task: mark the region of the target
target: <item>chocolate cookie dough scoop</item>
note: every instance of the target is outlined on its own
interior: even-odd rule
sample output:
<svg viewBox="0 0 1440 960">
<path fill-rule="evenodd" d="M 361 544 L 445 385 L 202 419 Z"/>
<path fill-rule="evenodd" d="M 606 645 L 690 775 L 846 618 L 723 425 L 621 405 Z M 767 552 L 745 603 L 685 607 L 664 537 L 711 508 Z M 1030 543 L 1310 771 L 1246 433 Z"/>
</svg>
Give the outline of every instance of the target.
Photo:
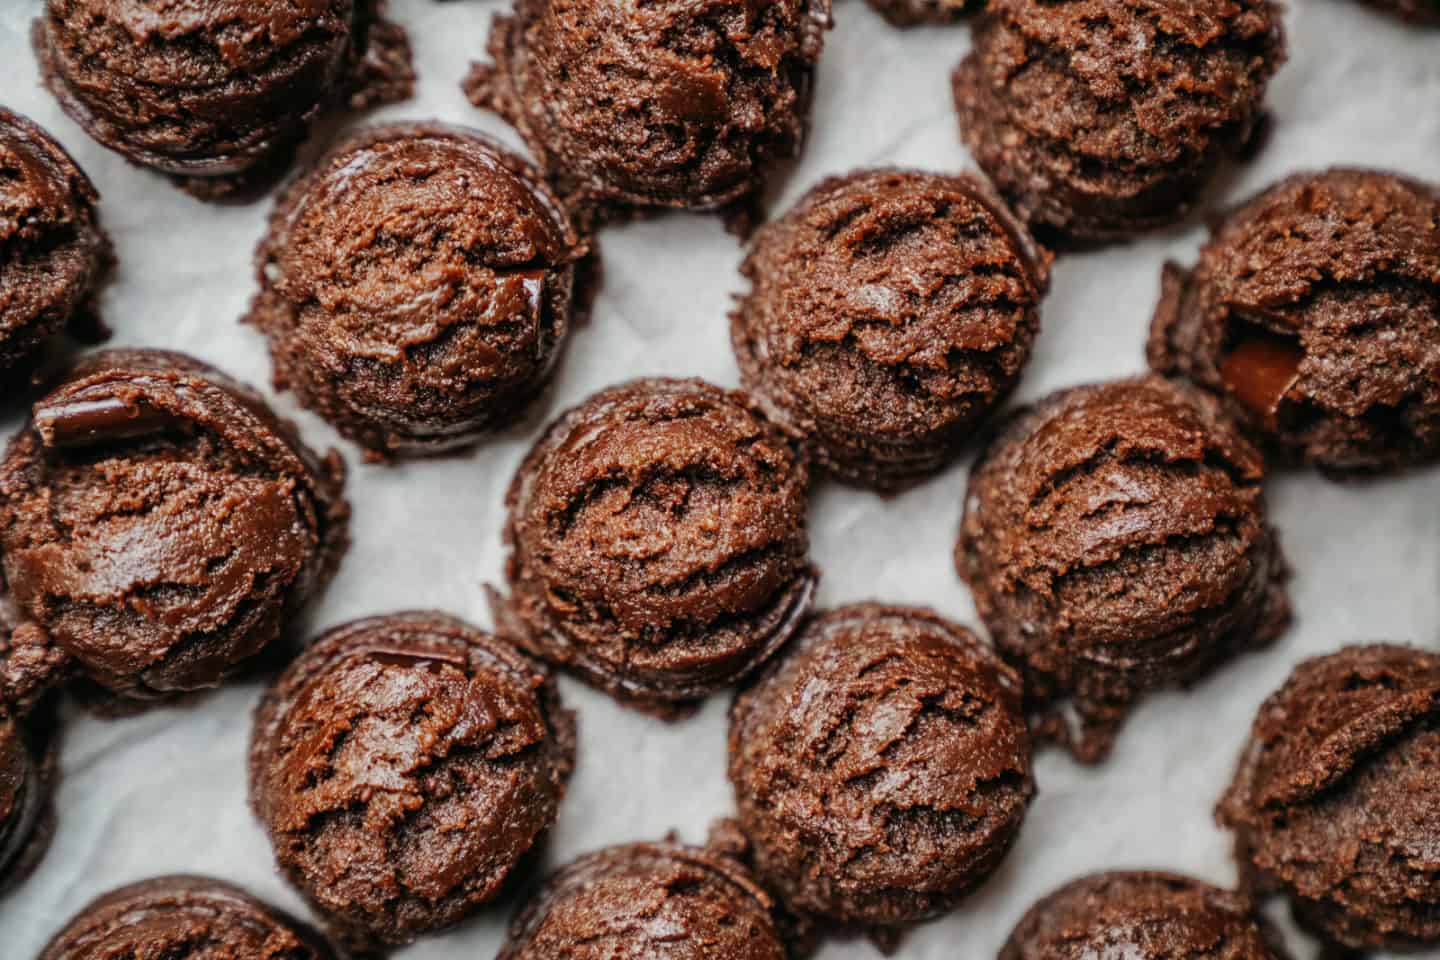
<svg viewBox="0 0 1440 960">
<path fill-rule="evenodd" d="M 373 618 L 338 627 L 314 641 L 267 693 L 257 711 L 250 755 L 250 800 L 270 838 L 279 868 L 330 922 L 338 939 L 358 949 L 397 946 L 461 922 L 500 894 L 504 883 L 552 826 L 573 764 L 574 718 L 560 707 L 555 686 L 539 666 L 503 642 L 441 614 L 414 612 Z"/>
<path fill-rule="evenodd" d="M 783 435 L 739 393 L 727 392 L 700 380 L 636 380 L 601 392 L 554 421 L 523 462 L 508 494 L 509 598 L 496 604 L 501 630 L 521 645 L 620 699 L 655 709 L 699 699 L 737 682 L 789 638 L 810 604 L 816 576 L 807 559 L 808 472 Z"/>
<path fill-rule="evenodd" d="M 1262 117 L 1266 85 L 1286 58 L 1280 5 L 1269 0 L 990 0 L 974 28 L 974 48 L 954 73 L 954 89 L 962 137 L 980 166 L 1043 240 L 1100 241 L 1124 239 L 1183 218 L 1225 160 L 1240 153 L 1250 142 Z"/>
<path fill-rule="evenodd" d="M 515 0 L 513 13 L 496 17 L 489 42 L 493 64 L 476 65 L 465 87 L 475 104 L 497 111 L 518 129 L 545 170 L 585 225 L 636 208 L 718 209 L 758 194 L 776 162 L 797 155 L 807 130 L 812 76 L 829 22 L 830 0 Z"/>
<path fill-rule="evenodd" d="M 547 383 L 570 330 L 577 262 L 586 251 L 558 201 L 526 162 L 480 134 L 456 127 L 399 125 L 374 128 L 349 140 L 291 188 L 280 203 L 259 252 L 261 290 L 247 319 L 269 336 L 277 387 L 292 387 L 303 402 L 377 457 L 437 453 L 473 442 L 484 433 L 512 421 Z"/>
<path fill-rule="evenodd" d="M 191 876 L 166 876 L 126 886 L 101 897 L 86 906 L 48 944 L 37 960 L 231 960 L 337 960 L 337 954 L 321 937 L 290 916 L 221 881 Z"/>
<path fill-rule="evenodd" d="M 1152 369 L 1187 379 L 1226 401 L 1235 416 L 1286 462 L 1313 465 L 1332 475 L 1389 472 L 1440 458 L 1440 187 L 1377 171 L 1340 168 L 1288 177 L 1221 220 L 1193 270 L 1166 265 L 1162 299 L 1153 322 L 1148 353 Z"/>
<path fill-rule="evenodd" d="M 1060 740 L 1086 763 L 1103 759 L 1135 701 L 1152 689 L 1195 682 L 1229 656 L 1273 642 L 1289 621 L 1289 608 L 1283 589 L 1286 567 L 1265 512 L 1262 458 L 1208 396 L 1154 376 L 1063 390 L 1022 411 L 996 436 L 971 473 L 955 561 L 998 648 L 1026 675 L 1027 692 L 1042 734 Z"/>
<path fill-rule="evenodd" d="M 1355 950 L 1440 948 L 1440 656 L 1404 646 L 1355 646 L 1302 663 L 1260 709 L 1234 778 L 1218 809 L 1219 820 L 1236 833 L 1236 857 L 1249 881 L 1263 891 L 1285 894 L 1302 924 L 1334 945 Z"/>
<path fill-rule="evenodd" d="M 0 107 L 0 372 L 9 370 L 33 355 L 42 344 L 72 325 L 96 327 L 92 300 L 112 257 L 109 241 L 99 227 L 96 206 L 98 195 L 89 179 L 55 140 L 29 120 Z"/>
<path fill-rule="evenodd" d="M 279 637 L 287 619 L 316 594 L 344 551 L 347 508 L 341 497 L 342 471 L 337 457 L 322 462 L 253 393 L 200 362 L 172 352 L 115 350 L 91 355 L 34 407 L 31 421 L 11 442 L 0 465 L 0 548 L 10 595 L 29 622 L 10 639 L 30 651 L 47 640 L 77 672 L 120 698 L 143 702 L 216 685 Z"/>
<path fill-rule="evenodd" d="M 53 830 L 52 792 L 55 769 L 54 739 L 48 732 L 50 718 L 18 719 L 0 705 L 0 895 L 22 882 L 38 863 L 48 848 Z"/>
<path fill-rule="evenodd" d="M 892 943 L 907 928 L 948 911 L 997 867 L 1016 838 L 1034 791 L 1020 677 L 970 632 L 925 610 L 861 604 L 815 616 L 791 645 L 733 704 L 729 743 L 729 776 L 735 790 L 741 830 L 750 843 L 759 879 L 801 917 L 870 932 L 882 943 Z"/>
<path fill-rule="evenodd" d="M 1245 897 L 1187 877 L 1157 872 L 1121 872 L 1091 875 L 1072 882 L 1034 905 L 1020 922 L 999 954 L 999 960 L 1201 960 L 1289 960 L 1278 935 Z"/>
<path fill-rule="evenodd" d="M 741 270 L 753 284 L 732 318 L 732 340 L 744 383 L 776 421 L 804 439 L 816 461 L 841 479 L 889 492 L 904 488 L 947 465 L 981 419 L 1003 400 L 1018 380 L 1040 326 L 1039 305 L 1047 286 L 1050 260 L 987 187 L 972 177 L 881 169 L 822 181 L 782 218 L 763 227 Z"/>
<path fill-rule="evenodd" d="M 45 82 L 67 113 L 99 142 L 137 164 L 169 174 L 196 195 L 209 200 L 257 187 L 278 177 L 322 110 L 343 105 L 358 108 L 408 98 L 414 79 L 406 34 L 381 17 L 382 0 L 48 0 L 35 24 L 34 43 Z"/>
<path fill-rule="evenodd" d="M 667 843 L 618 846 L 583 856 L 554 875 L 517 915 L 497 960 L 653 960 L 785 960 L 788 954 L 773 921 L 773 902 L 735 861 L 706 851 Z"/>
</svg>

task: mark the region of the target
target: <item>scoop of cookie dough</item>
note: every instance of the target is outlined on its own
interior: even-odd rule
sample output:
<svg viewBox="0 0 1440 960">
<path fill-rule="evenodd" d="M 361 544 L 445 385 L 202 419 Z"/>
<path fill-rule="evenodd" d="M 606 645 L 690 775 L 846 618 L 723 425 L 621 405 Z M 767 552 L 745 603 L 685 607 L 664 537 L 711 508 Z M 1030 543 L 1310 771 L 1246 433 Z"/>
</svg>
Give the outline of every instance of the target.
<svg viewBox="0 0 1440 960">
<path fill-rule="evenodd" d="M 161 958 L 176 960 L 336 960 L 336 953 L 321 937 L 290 916 L 221 881 L 191 876 L 166 876 L 130 885 L 102 896 L 82 909 L 49 943 L 37 960 L 97 960 L 113 958 Z"/>
<path fill-rule="evenodd" d="M 1063 390 L 1022 411 L 998 433 L 971 473 L 955 561 L 998 648 L 1025 672 L 1030 703 L 1040 714 L 1042 732 L 1065 742 L 1082 761 L 1102 760 L 1134 702 L 1149 690 L 1194 681 L 1232 655 L 1274 641 L 1289 619 L 1283 584 L 1286 568 L 1265 511 L 1263 459 L 1208 396 L 1154 376 Z"/>
<path fill-rule="evenodd" d="M 92 300 L 112 257 L 109 241 L 98 224 L 96 189 L 61 145 L 31 121 L 0 106 L 0 371 L 9 370 L 33 355 L 41 345 L 73 323 L 94 322 Z"/>
<path fill-rule="evenodd" d="M 1221 221 L 1192 271 L 1170 263 L 1165 269 L 1163 296 L 1152 325 L 1148 358 L 1153 369 L 1185 378 L 1225 401 L 1234 415 L 1285 462 L 1313 465 L 1330 474 L 1391 472 L 1440 457 L 1440 187 L 1378 171 L 1339 168 L 1293 176 L 1268 189 Z"/>
<path fill-rule="evenodd" d="M 115 350 L 96 353 L 69 372 L 33 409 L 31 420 L 11 442 L 0 465 L 0 548 L 9 591 L 26 621 L 10 639 L 25 663 L 61 670 L 65 665 L 122 699 L 145 702 L 218 684 L 279 637 L 287 620 L 313 596 L 333 572 L 345 545 L 348 509 L 341 496 L 343 472 L 337 457 L 322 461 L 252 392 L 197 360 L 163 351 Z M 39 649 L 48 645 L 65 656 L 50 659 Z"/>
<path fill-rule="evenodd" d="M 1354 646 L 1302 663 L 1259 711 L 1233 781 L 1219 806 L 1219 820 L 1235 832 L 1237 861 L 1256 887 L 1286 895 L 1301 923 L 1331 943 L 1354 950 L 1440 948 L 1440 869 L 1436 863 L 1436 837 L 1440 835 L 1440 655 L 1404 646 Z"/>
<path fill-rule="evenodd" d="M 1266 85 L 1286 57 L 1280 6 L 1270 0 L 1106 0 L 990 0 L 974 27 L 974 47 L 953 76 L 962 137 L 976 160 L 1020 214 L 1046 240 L 1115 241 L 1178 220 L 1194 205 L 1219 165 L 1248 145 L 1262 116 Z"/>
<path fill-rule="evenodd" d="M 751 846 L 758 877 L 796 913 L 889 937 L 949 910 L 998 866 L 1016 837 L 1034 791 L 1020 677 L 969 631 L 924 610 L 860 604 L 818 615 L 770 667 L 738 696 L 731 711 L 729 776 L 735 789 L 740 828 Z"/>
<path fill-rule="evenodd" d="M 266 694 L 257 711 L 250 755 L 251 802 L 269 836 L 280 868 L 330 922 L 339 941 L 359 949 L 398 946 L 461 922 L 500 894 L 506 881 L 554 823 L 574 760 L 574 718 L 561 708 L 554 685 L 535 663 L 496 638 L 440 614 L 419 612 L 376 617 L 338 627 L 314 641 Z"/>
<path fill-rule="evenodd" d="M 279 176 L 321 112 L 344 105 L 356 108 L 408 98 L 415 82 L 405 32 L 382 17 L 383 0 L 173 0 L 47 0 L 32 35 L 45 82 L 67 113 L 97 141 L 137 164 L 172 175 L 198 196 L 211 199 L 250 189 Z"/>
<path fill-rule="evenodd" d="M 782 218 L 763 227 L 741 270 L 753 284 L 732 318 L 732 339 L 744 382 L 775 420 L 803 439 L 820 465 L 845 480 L 888 492 L 905 488 L 948 464 L 980 420 L 1003 400 L 1019 379 L 1039 327 L 1039 304 L 1047 286 L 1050 255 L 1034 244 L 1025 230 L 977 178 L 879 169 L 822 181 Z"/>
<path fill-rule="evenodd" d="M 500 113 L 519 130 L 548 176 L 555 182 L 585 224 L 636 208 L 663 207 L 709 210 L 732 204 L 759 192 L 776 162 L 797 154 L 807 130 L 812 76 L 829 22 L 830 0 L 648 0 L 515 0 L 513 13 L 496 17 L 489 42 L 493 64 L 477 65 L 465 87 L 474 103 Z"/>
<path fill-rule="evenodd" d="M 586 252 L 558 201 L 524 160 L 478 133 L 456 127 L 387 125 L 362 132 L 344 144 L 288 190 L 277 209 L 259 254 L 261 291 L 247 318 L 269 336 L 277 386 L 294 388 L 300 400 L 376 456 L 415 455 L 453 450 L 514 419 L 548 381 L 570 330 L 577 260 Z"/>
<path fill-rule="evenodd" d="M 55 721 L 47 715 L 24 720 L 13 713 L 8 706 L 0 704 L 0 895 L 24 880 L 47 851 L 53 829 L 52 793 L 55 770 L 55 738 L 51 730 Z"/>
<path fill-rule="evenodd" d="M 787 952 L 773 921 L 773 902 L 735 861 L 706 851 L 666 843 L 617 846 L 584 856 L 557 872 L 516 916 L 497 960 L 647 960 L 662 956 L 668 960 L 785 960 Z"/>
</svg>

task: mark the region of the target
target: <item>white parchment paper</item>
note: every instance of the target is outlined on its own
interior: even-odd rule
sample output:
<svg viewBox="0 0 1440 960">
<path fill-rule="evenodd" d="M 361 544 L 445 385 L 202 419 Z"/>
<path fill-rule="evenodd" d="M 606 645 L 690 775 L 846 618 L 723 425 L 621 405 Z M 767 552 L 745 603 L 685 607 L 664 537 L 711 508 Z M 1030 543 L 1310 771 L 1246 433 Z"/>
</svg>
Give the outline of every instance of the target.
<svg viewBox="0 0 1440 960">
<path fill-rule="evenodd" d="M 261 337 L 236 323 L 253 291 L 251 259 L 270 202 L 235 208 L 202 205 L 95 144 L 66 118 L 39 84 L 27 31 L 41 0 L 0 0 L 0 101 L 53 131 L 95 180 L 121 266 L 102 303 L 116 343 L 185 350 L 263 388 L 315 447 L 338 446 L 349 460 L 354 542 L 335 583 L 311 613 L 311 630 L 390 610 L 435 607 L 489 626 L 481 585 L 500 577 L 502 492 L 542 420 L 604 385 L 641 374 L 697 375 L 735 385 L 726 318 L 742 251 L 714 217 L 672 215 L 603 233 L 606 280 L 592 323 L 576 334 L 550 399 L 529 423 L 464 457 L 390 467 L 366 466 L 326 424 L 268 388 L 269 366 Z M 1228 839 L 1210 815 L 1258 704 L 1300 659 L 1367 638 L 1440 645 L 1440 470 L 1342 487 L 1299 473 L 1271 484 L 1271 511 L 1294 567 L 1295 628 L 1271 651 L 1243 658 L 1194 691 L 1154 696 L 1136 714 L 1107 765 L 1085 770 L 1053 750 L 1037 758 L 1039 793 L 1016 848 L 996 875 L 955 914 L 912 934 L 901 955 L 922 960 L 992 958 L 1023 911 L 1038 897 L 1077 875 L 1106 868 L 1161 867 L 1228 884 L 1234 880 Z M 244 757 L 257 686 L 240 686 L 121 722 L 71 716 L 64 748 L 58 834 L 42 869 L 0 905 L 0 959 L 28 960 L 89 898 L 124 883 L 175 870 L 216 875 L 303 914 L 302 901 L 274 873 L 268 844 L 246 806 Z M 1293 0 L 1288 19 L 1291 59 L 1271 87 L 1274 135 L 1258 160 L 1226 177 L 1215 200 L 1232 203 L 1293 170 L 1336 163 L 1369 164 L 1440 180 L 1440 32 L 1408 28 L 1344 0 Z M 865 165 L 899 164 L 949 170 L 974 166 L 956 137 L 948 73 L 969 46 L 967 27 L 893 31 L 858 0 L 840 0 L 818 81 L 812 142 L 778 196 L 787 205 L 819 178 Z M 716 698 L 690 720 L 670 726 L 625 710 L 567 679 L 563 692 L 580 717 L 579 763 L 549 851 L 555 864 L 603 844 L 659 837 L 672 829 L 693 842 L 733 806 L 724 772 L 725 698 Z M 967 463 L 895 501 L 828 486 L 818 492 L 810 523 L 824 606 L 870 598 L 926 605 L 973 624 L 973 603 L 951 567 Z M 1058 259 L 1038 345 L 1017 397 L 1024 401 L 1066 385 L 1137 372 L 1164 259 L 1192 260 L 1203 234 L 1195 221 L 1130 246 Z M 496 1 L 393 0 L 393 15 L 409 28 L 421 77 L 417 98 L 374 115 L 374 119 L 432 119 L 472 124 L 519 144 L 499 120 L 468 105 L 457 88 L 471 58 L 482 55 Z M 402 960 L 472 960 L 495 955 L 511 905 L 504 903 L 457 931 L 406 949 Z M 821 960 L 875 956 L 868 943 L 828 945 Z M 1314 957 L 1314 946 L 1291 932 L 1298 957 Z M 7 436 L 19 423 L 13 410 L 2 425 Z"/>
</svg>

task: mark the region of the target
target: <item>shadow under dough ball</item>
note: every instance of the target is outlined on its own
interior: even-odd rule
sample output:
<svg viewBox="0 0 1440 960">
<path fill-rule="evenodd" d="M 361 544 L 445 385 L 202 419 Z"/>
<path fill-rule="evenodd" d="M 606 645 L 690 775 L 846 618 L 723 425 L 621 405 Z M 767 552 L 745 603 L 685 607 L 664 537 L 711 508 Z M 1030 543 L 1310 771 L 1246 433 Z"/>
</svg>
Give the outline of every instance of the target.
<svg viewBox="0 0 1440 960">
<path fill-rule="evenodd" d="M 56 762 L 49 717 L 29 722 L 15 718 L 0 706 L 0 895 L 22 882 L 36 866 L 48 848 L 54 830 L 52 800 Z"/>
<path fill-rule="evenodd" d="M 729 742 L 729 776 L 735 790 L 740 827 L 751 847 L 758 877 L 798 914 L 840 927 L 867 930 L 885 941 L 950 909 L 999 865 L 1018 833 L 1034 791 L 1020 677 L 970 632 L 925 610 L 859 604 L 818 615 L 758 679 L 739 694 L 732 708 Z"/>
<path fill-rule="evenodd" d="M 264 696 L 257 711 L 250 755 L 251 802 L 268 834 L 280 869 L 330 922 L 339 941 L 359 949 L 398 946 L 459 923 L 499 895 L 505 882 L 553 825 L 574 761 L 574 716 L 561 708 L 555 685 L 540 667 L 508 645 L 451 617 L 414 611 L 362 620 L 330 630 L 308 647 Z"/>
<path fill-rule="evenodd" d="M 807 131 L 813 73 L 830 19 L 830 0 L 646 0 L 516 0 L 512 14 L 496 16 L 488 48 L 494 64 L 478 64 L 465 84 L 470 100 L 503 116 L 518 129 L 543 168 L 585 224 L 616 217 L 631 208 L 664 207 L 704 210 L 720 208 L 757 194 L 775 163 L 797 154 Z"/>
<path fill-rule="evenodd" d="M 1269 0 L 1076 0 L 1059 4 L 1040 0 L 992 0 L 974 26 L 974 48 L 954 73 L 954 89 L 962 136 L 980 166 L 1044 240 L 1103 241 L 1124 239 L 1183 218 L 1224 160 L 1238 154 L 1249 144 L 1261 118 L 1266 85 L 1286 57 L 1280 7 Z"/>
<path fill-rule="evenodd" d="M 666 843 L 617 846 L 586 855 L 557 872 L 516 916 L 497 960 L 646 960 L 662 956 L 670 960 L 785 960 L 788 954 L 772 920 L 773 902 L 735 861 L 706 851 Z"/>
<path fill-rule="evenodd" d="M 276 418 L 260 397 L 197 360 L 163 351 L 115 350 L 92 354 L 34 406 L 31 420 L 11 442 L 0 465 L 0 548 L 10 595 L 28 621 L 11 636 L 10 662 L 42 665 L 6 682 L 25 688 L 6 692 L 22 699 L 68 666 L 122 700 L 149 701 L 218 684 L 281 635 L 285 622 L 317 592 L 335 568 L 345 545 L 348 508 L 341 496 L 343 471 L 337 457 L 322 461 L 302 444 L 292 426 Z"/>
<path fill-rule="evenodd" d="M 1374 645 L 1352 647 L 1302 663 L 1259 711 L 1233 781 L 1217 811 L 1220 821 L 1236 833 L 1236 857 L 1250 882 L 1264 892 L 1284 893 L 1302 924 L 1332 943 L 1355 950 L 1433 948 L 1440 944 L 1440 876 L 1435 849 L 1440 832 L 1440 655 L 1404 647 Z"/>
<path fill-rule="evenodd" d="M 1152 369 L 1181 376 L 1225 400 L 1235 416 L 1285 461 L 1315 466 L 1331 474 L 1390 472 L 1440 457 L 1440 188 L 1374 170 L 1335 169 L 1288 178 L 1237 209 L 1219 224 L 1192 271 L 1168 263 L 1147 351 Z"/>
<path fill-rule="evenodd" d="M 47 0 L 32 35 L 46 85 L 68 114 L 97 141 L 135 163 L 170 175 L 203 200 L 248 192 L 278 177 L 322 110 L 343 105 L 355 109 L 408 98 L 415 82 L 405 32 L 380 16 L 385 0 L 179 0 L 159 5 L 151 0 Z"/>
<path fill-rule="evenodd" d="M 1265 513 L 1262 458 L 1208 396 L 1154 376 L 1069 389 L 1051 395 L 1015 416 L 993 440 L 971 473 L 955 561 L 999 650 L 1025 673 L 1030 705 L 1040 712 L 1038 732 L 1063 743 L 1083 762 L 1104 759 L 1135 700 L 1154 688 L 1194 682 L 1231 655 L 1273 642 L 1289 621 L 1285 562 Z"/>
<path fill-rule="evenodd" d="M 144 881 L 114 890 L 87 905 L 48 944 L 37 960 L 97 960 L 113 958 L 162 958 L 174 960 L 336 960 L 337 954 L 320 936 L 289 915 L 222 881 L 192 876 L 167 876 Z"/>
<path fill-rule="evenodd" d="M 619 699 L 650 708 L 700 699 L 741 679 L 789 638 L 810 606 L 816 575 L 807 558 L 808 472 L 785 438 L 745 397 L 698 380 L 647 379 L 608 388 L 557 419 L 534 446 L 513 481 L 508 498 L 509 600 L 497 603 L 497 620 L 513 640 Z"/>
<path fill-rule="evenodd" d="M 984 0 L 868 0 L 871 6 L 895 26 L 903 27 L 924 24 L 940 24 L 958 21 L 962 16 L 979 9 Z"/>
<path fill-rule="evenodd" d="M 977 179 L 881 169 L 822 181 L 782 218 L 763 227 L 741 270 L 753 285 L 732 316 L 732 340 L 744 383 L 775 421 L 803 438 L 820 465 L 845 481 L 889 492 L 905 488 L 947 465 L 981 419 L 1001 402 L 1018 380 L 1040 325 L 1039 304 L 1047 286 L 1050 258 Z"/>
<path fill-rule="evenodd" d="M 1277 934 L 1245 897 L 1187 877 L 1157 872 L 1117 872 L 1091 875 L 1075 880 L 1035 904 L 1024 916 L 999 954 L 999 960 L 1094 960 L 1102 957 L 1129 960 L 1287 960 L 1288 956 Z"/>
<path fill-rule="evenodd" d="M 376 456 L 430 454 L 462 446 L 515 419 L 549 379 L 570 330 L 577 260 L 586 252 L 562 208 L 527 163 L 489 139 L 458 127 L 394 125 L 366 130 L 336 150 L 282 197 L 258 255 L 261 290 L 247 318 L 269 337 L 277 387 L 294 389 L 301 401 Z"/>
<path fill-rule="evenodd" d="M 99 327 L 93 312 L 93 298 L 112 258 L 110 243 L 98 224 L 96 189 L 61 145 L 31 121 L 0 107 L 0 371 L 9 370 L 33 355 L 41 345 L 73 324 Z"/>
</svg>

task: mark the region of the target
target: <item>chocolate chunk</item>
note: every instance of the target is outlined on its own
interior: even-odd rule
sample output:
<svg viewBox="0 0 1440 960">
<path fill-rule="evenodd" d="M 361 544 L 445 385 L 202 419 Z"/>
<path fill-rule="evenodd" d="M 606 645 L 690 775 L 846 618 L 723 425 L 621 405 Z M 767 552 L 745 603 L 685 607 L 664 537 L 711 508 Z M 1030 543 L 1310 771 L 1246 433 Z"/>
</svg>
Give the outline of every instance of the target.
<svg viewBox="0 0 1440 960">
<path fill-rule="evenodd" d="M 321 937 L 290 916 L 221 881 L 192 876 L 166 876 L 122 887 L 86 905 L 50 942 L 37 960 L 98 960 L 102 958 L 161 958 L 178 960 L 336 960 L 337 954 Z"/>
<path fill-rule="evenodd" d="M 1193 682 L 1236 653 L 1273 642 L 1289 621 L 1289 609 L 1283 588 L 1286 567 L 1264 509 L 1262 458 L 1211 399 L 1198 391 L 1151 376 L 1060 391 L 1019 414 L 1000 432 L 972 471 L 955 563 L 1000 651 L 1025 672 L 1029 698 L 1042 734 L 1061 740 L 1084 762 L 1103 759 L 1135 701 L 1152 689 Z M 1071 703 L 1079 728 L 1070 729 L 1063 704 Z"/>
<path fill-rule="evenodd" d="M 315 641 L 266 694 L 257 711 L 250 755 L 251 802 L 269 836 L 280 868 L 330 922 L 338 940 L 359 950 L 401 945 L 461 922 L 500 894 L 506 881 L 553 825 L 574 760 L 574 717 L 561 708 L 554 684 L 539 666 L 496 638 L 440 614 L 414 611 L 358 621 L 331 630 Z"/>
<path fill-rule="evenodd" d="M 350 139 L 289 190 L 278 206 L 259 254 L 261 290 L 247 318 L 269 336 L 277 386 L 294 388 L 301 401 L 377 456 L 429 454 L 454 449 L 514 420 L 548 381 L 571 327 L 576 264 L 586 249 L 556 199 L 525 161 L 482 135 L 458 127 L 389 125 L 370 129 Z"/>
<path fill-rule="evenodd" d="M 94 327 L 93 298 L 112 259 L 110 243 L 98 224 L 96 189 L 67 153 L 49 134 L 27 119 L 0 107 L 0 371 L 10 370 L 33 356 L 42 345 L 70 326 L 88 323 Z"/>
<path fill-rule="evenodd" d="M 841 479 L 887 492 L 902 489 L 947 465 L 980 419 L 997 406 L 1017 382 L 1039 328 L 1039 302 L 1047 286 L 1050 258 L 976 178 L 882 169 L 822 181 L 781 219 L 764 227 L 742 269 L 754 286 L 732 317 L 732 340 L 745 384 L 775 420 L 806 440 L 816 461 Z"/>
<path fill-rule="evenodd" d="M 26 619 L 23 651 L 29 662 L 60 672 L 67 663 L 120 698 L 144 702 L 219 684 L 280 636 L 286 621 L 316 593 L 334 570 L 345 543 L 347 508 L 341 497 L 342 471 L 338 460 L 321 461 L 254 394 L 199 361 L 162 351 L 113 351 L 96 354 L 69 372 L 57 388 L 36 404 L 32 421 L 11 442 L 0 466 L 0 548 L 10 593 Z M 38 648 L 46 643 L 65 656 L 47 659 Z M 32 674 L 6 684 L 40 685 Z"/>
<path fill-rule="evenodd" d="M 861 603 L 816 616 L 778 660 L 736 698 L 731 715 L 729 776 L 735 789 L 740 827 L 752 847 L 758 877 L 796 913 L 815 917 L 823 926 L 871 930 L 886 938 L 947 911 L 997 867 L 1016 838 L 1034 791 L 1020 677 L 969 631 L 924 610 Z"/>
<path fill-rule="evenodd" d="M 758 194 L 775 163 L 798 153 L 807 129 L 812 76 L 829 20 L 830 0 L 728 0 L 698 5 L 688 0 L 655 0 L 645 3 L 515 0 L 513 13 L 495 18 L 488 49 L 494 64 L 477 64 L 465 86 L 472 102 L 503 115 L 520 133 L 585 227 L 639 208 L 667 207 L 712 211 Z"/>
<path fill-rule="evenodd" d="M 666 843 L 617 846 L 584 856 L 554 874 L 515 918 L 497 960 L 647 960 L 661 956 L 675 960 L 783 960 L 788 955 L 772 920 L 773 903 L 737 863 L 706 851 Z"/>
<path fill-rule="evenodd" d="M 740 393 L 724 391 L 700 380 L 638 380 L 603 391 L 557 419 L 532 449 L 512 483 L 508 499 L 509 599 L 496 614 L 504 633 L 540 657 L 572 670 L 588 682 L 632 704 L 653 706 L 696 700 L 738 681 L 788 639 L 809 607 L 816 577 L 807 560 L 808 472 L 786 440 Z"/>
<path fill-rule="evenodd" d="M 97 141 L 137 164 L 167 173 L 204 200 L 251 192 L 278 178 L 312 125 L 324 111 L 345 105 L 354 108 L 405 99 L 412 93 L 414 78 L 405 32 L 382 18 L 384 0 L 215 0 L 157 5 L 149 0 L 46 0 L 45 11 L 35 22 L 33 39 L 45 83 L 67 113 Z"/>
<path fill-rule="evenodd" d="M 1227 401 L 1234 415 L 1284 463 L 1312 465 L 1331 475 L 1384 473 L 1435 460 L 1440 454 L 1440 187 L 1376 171 L 1339 168 L 1289 177 L 1244 204 L 1219 223 L 1193 271 L 1167 267 L 1162 298 L 1152 324 L 1148 355 L 1153 370 L 1185 378 Z M 1267 343 L 1249 345 L 1257 335 Z"/>
<path fill-rule="evenodd" d="M 1288 897 L 1300 922 L 1330 943 L 1347 948 L 1401 950 L 1440 946 L 1440 872 L 1436 866 L 1436 846 L 1440 831 L 1440 656 L 1407 647 L 1373 645 L 1352 647 L 1302 663 L 1260 709 L 1236 774 L 1217 811 L 1221 823 L 1236 832 L 1236 857 L 1253 886 Z"/>
<path fill-rule="evenodd" d="M 1244 897 L 1183 876 L 1154 872 L 1120 872 L 1092 875 L 1075 880 L 1031 907 L 1000 952 L 999 960 L 1199 960 L 1285 960 L 1288 956 L 1278 935 Z"/>
<path fill-rule="evenodd" d="M 1074 0 L 1062 4 L 1037 0 L 991 0 L 974 26 L 974 48 L 954 73 L 954 91 L 963 139 L 978 162 L 1018 212 L 1045 240 L 1102 241 L 1122 239 L 1178 220 L 1188 212 L 1223 161 L 1243 151 L 1261 121 L 1266 84 L 1286 58 L 1280 6 L 1270 0 Z"/>
</svg>

